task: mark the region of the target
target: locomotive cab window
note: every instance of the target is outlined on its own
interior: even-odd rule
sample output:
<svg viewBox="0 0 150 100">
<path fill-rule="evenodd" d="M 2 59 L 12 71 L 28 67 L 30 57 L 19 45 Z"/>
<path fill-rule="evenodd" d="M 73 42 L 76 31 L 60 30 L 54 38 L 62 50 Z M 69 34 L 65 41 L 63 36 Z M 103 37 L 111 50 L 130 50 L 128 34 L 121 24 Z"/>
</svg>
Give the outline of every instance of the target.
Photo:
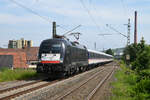
<svg viewBox="0 0 150 100">
<path fill-rule="evenodd" d="M 53 44 L 51 47 L 51 52 L 54 53 L 60 53 L 61 51 L 61 44 Z"/>
</svg>

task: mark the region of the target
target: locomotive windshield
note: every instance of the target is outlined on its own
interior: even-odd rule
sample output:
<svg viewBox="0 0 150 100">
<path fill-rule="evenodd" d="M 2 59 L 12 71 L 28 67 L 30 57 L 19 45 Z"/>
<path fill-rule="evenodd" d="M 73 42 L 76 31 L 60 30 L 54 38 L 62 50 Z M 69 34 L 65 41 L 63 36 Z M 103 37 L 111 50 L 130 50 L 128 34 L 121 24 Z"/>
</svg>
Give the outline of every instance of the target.
<svg viewBox="0 0 150 100">
<path fill-rule="evenodd" d="M 53 44 L 51 47 L 51 53 L 60 53 L 61 51 L 61 44 Z"/>
<path fill-rule="evenodd" d="M 41 59 L 42 56 L 48 55 L 48 57 L 54 58 L 56 58 L 56 55 L 59 59 L 59 55 L 61 59 L 63 56 L 63 42 L 59 41 L 49 40 L 46 41 L 43 41 L 40 46 L 38 58 Z M 55 59 L 50 59 L 53 60 Z M 53 57 L 52 56 L 53 54 Z"/>
<path fill-rule="evenodd" d="M 61 46 L 62 48 L 61 44 L 42 44 L 40 47 L 40 52 L 43 53 L 61 53 Z"/>
</svg>

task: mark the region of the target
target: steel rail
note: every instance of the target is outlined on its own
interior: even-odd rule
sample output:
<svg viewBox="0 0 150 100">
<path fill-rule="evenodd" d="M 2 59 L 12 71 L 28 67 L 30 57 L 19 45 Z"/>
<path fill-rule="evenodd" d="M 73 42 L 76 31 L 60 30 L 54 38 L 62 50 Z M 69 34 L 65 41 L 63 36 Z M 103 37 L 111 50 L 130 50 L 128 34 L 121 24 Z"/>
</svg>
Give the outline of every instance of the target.
<svg viewBox="0 0 150 100">
<path fill-rule="evenodd" d="M 10 91 L 21 88 L 35 84 L 44 80 L 40 80 L 38 81 L 32 82 L 20 85 L 12 87 L 6 89 L 0 90 L 0 94 Z"/>
<path fill-rule="evenodd" d="M 51 85 L 59 81 L 62 81 L 60 80 L 54 80 L 54 81 L 40 85 L 26 90 L 20 92 L 7 96 L 6 96 L 2 98 L 0 98 L 0 100 L 9 100 L 24 94 L 26 94 L 41 88 L 45 87 L 49 85 Z"/>
<path fill-rule="evenodd" d="M 58 100 L 63 100 L 65 97 L 69 95 L 73 92 L 78 89 L 82 86 L 88 82 L 100 73 L 104 71 L 105 68 L 102 69 L 98 72 L 93 75 L 89 78 L 87 79 L 80 85 L 79 86 L 72 89 L 65 94 L 55 99 Z"/>
<path fill-rule="evenodd" d="M 104 83 L 105 81 L 111 77 L 112 77 L 112 76 L 114 72 L 114 67 L 113 70 L 105 76 L 103 80 L 101 81 L 100 82 L 96 87 L 97 88 L 93 89 L 93 91 L 87 96 L 86 100 L 91 100 L 94 95 L 97 91 Z"/>
<path fill-rule="evenodd" d="M 63 79 L 54 80 L 49 83 L 46 83 L 32 88 L 22 91 L 9 95 L 4 97 L 0 98 L 0 100 L 9 100 L 24 94 L 26 94 L 41 88 L 45 87 L 49 85 L 51 85 L 55 83 L 66 79 L 67 78 L 61 78 Z M 45 81 L 48 79 L 43 79 L 45 80 L 40 80 L 38 81 L 25 84 L 10 88 L 3 90 L 1 90 L 1 93 L 6 93 L 4 92 L 12 91 L 18 89 L 25 88 L 23 87 L 29 86 L 35 84 L 39 82 Z M 74 76 L 73 74 L 72 78 Z"/>
<path fill-rule="evenodd" d="M 0 90 L 0 94 L 10 91 L 21 88 L 35 84 L 43 81 L 46 81 L 50 78 L 44 78 L 46 79 L 39 80 L 32 82 L 27 83 L 20 85 L 8 88 Z"/>
</svg>

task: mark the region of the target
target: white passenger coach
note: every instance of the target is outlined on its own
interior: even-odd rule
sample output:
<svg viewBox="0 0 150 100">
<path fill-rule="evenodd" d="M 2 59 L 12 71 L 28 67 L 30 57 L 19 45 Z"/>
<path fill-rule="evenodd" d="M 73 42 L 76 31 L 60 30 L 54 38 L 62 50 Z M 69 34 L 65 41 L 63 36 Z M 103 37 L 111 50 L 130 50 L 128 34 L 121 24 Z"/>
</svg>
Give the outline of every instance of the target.
<svg viewBox="0 0 150 100">
<path fill-rule="evenodd" d="M 96 51 L 88 49 L 88 61 L 89 65 L 91 65 L 95 64 L 93 65 L 98 64 L 105 63 L 113 61 L 113 56 L 110 55 L 103 52 Z"/>
</svg>

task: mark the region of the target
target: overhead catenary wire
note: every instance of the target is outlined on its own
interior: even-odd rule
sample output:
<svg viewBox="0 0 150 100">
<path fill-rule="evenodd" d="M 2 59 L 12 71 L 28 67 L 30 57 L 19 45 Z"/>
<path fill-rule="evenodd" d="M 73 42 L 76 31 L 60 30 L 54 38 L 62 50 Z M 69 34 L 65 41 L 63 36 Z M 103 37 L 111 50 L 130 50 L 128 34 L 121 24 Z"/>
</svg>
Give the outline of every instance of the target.
<svg viewBox="0 0 150 100">
<path fill-rule="evenodd" d="M 81 26 L 82 25 L 78 25 L 78 26 L 67 32 L 62 35 L 65 36 L 69 33 Z"/>
<path fill-rule="evenodd" d="M 125 4 L 124 0 L 120 0 L 123 7 L 124 13 L 125 16 L 128 17 L 127 8 Z"/>
<path fill-rule="evenodd" d="M 92 0 L 89 0 L 90 5 L 92 2 Z"/>
<path fill-rule="evenodd" d="M 44 20 L 50 22 L 54 22 L 51 20 L 47 17 L 45 17 L 36 12 L 29 8 L 18 2 L 14 0 L 8 0 L 11 2 L 17 5 L 22 8 L 35 15 L 38 16 Z M 59 25 L 59 28 L 66 30 L 68 30 L 64 28 Z"/>
<path fill-rule="evenodd" d="M 92 4 L 92 0 L 89 0 L 89 8 L 91 8 Z"/>
<path fill-rule="evenodd" d="M 110 26 L 112 25 L 110 25 L 106 24 L 107 28 L 108 27 L 119 34 L 127 38 L 127 36 L 123 34 L 114 28 Z"/>
<path fill-rule="evenodd" d="M 58 25 L 56 26 L 66 31 L 68 31 L 66 28 L 62 27 L 62 25 Z"/>
<path fill-rule="evenodd" d="M 83 1 L 84 0 L 80 0 L 81 4 L 88 14 L 93 23 L 95 24 L 98 30 L 99 31 L 100 31 L 100 27 L 99 26 L 96 22 L 91 14 L 90 10 L 86 7 Z"/>
<path fill-rule="evenodd" d="M 29 8 L 18 2 L 14 0 L 8 0 L 15 4 L 21 7 L 22 8 L 23 8 L 29 12 L 35 15 L 40 17 L 41 18 L 46 21 L 52 22 L 49 18 L 42 16 L 38 13 Z"/>
<path fill-rule="evenodd" d="M 92 10 L 97 11 L 97 7 L 93 4 L 94 2 L 94 0 L 89 0 L 89 8 L 94 9 Z M 104 27 L 102 28 L 101 26 L 101 29 L 105 30 L 109 30 Z M 102 20 L 104 19 L 100 16 L 98 17 Z M 100 15 L 100 10 L 99 13 Z M 100 27 L 99 24 L 98 26 Z M 96 13 L 97 13 L 97 12 L 96 11 Z"/>
</svg>

